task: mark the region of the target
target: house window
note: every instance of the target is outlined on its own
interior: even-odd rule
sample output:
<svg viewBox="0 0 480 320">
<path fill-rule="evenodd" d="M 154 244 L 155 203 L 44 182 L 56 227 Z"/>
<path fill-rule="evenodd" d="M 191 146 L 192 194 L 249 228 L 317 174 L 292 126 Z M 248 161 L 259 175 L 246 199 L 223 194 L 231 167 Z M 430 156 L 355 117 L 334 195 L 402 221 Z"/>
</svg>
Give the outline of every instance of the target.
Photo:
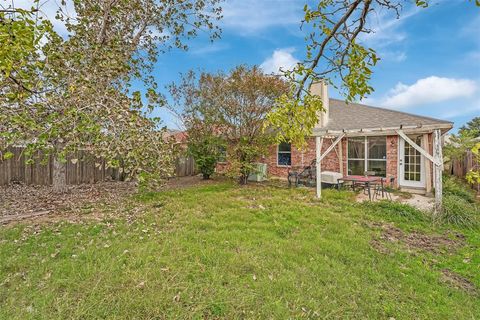
<svg viewBox="0 0 480 320">
<path fill-rule="evenodd" d="M 364 175 L 366 171 L 374 171 L 376 176 L 386 176 L 386 136 L 380 136 L 378 137 L 356 137 L 348 139 L 348 173 L 351 175 Z"/>
<path fill-rule="evenodd" d="M 365 144 L 366 142 L 365 137 L 357 137 L 353 138 L 348 138 L 348 173 L 351 175 L 363 175 L 366 170 L 365 157 Z"/>
<path fill-rule="evenodd" d="M 218 149 L 218 162 L 221 163 L 225 163 L 227 158 L 227 150 L 225 146 L 219 146 Z"/>
<path fill-rule="evenodd" d="M 291 144 L 289 143 L 283 142 L 278 145 L 277 160 L 277 165 L 282 166 L 290 166 L 291 164 Z"/>
</svg>

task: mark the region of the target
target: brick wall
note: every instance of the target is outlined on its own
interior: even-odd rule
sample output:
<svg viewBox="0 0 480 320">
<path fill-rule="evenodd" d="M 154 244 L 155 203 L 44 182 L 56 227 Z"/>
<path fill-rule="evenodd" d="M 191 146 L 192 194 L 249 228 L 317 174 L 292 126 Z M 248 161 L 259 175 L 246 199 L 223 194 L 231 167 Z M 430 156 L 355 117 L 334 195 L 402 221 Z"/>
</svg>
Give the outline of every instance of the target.
<svg viewBox="0 0 480 320">
<path fill-rule="evenodd" d="M 342 163 L 344 175 L 347 173 L 347 138 L 345 138 L 322 160 L 322 171 L 329 171 L 340 172 L 339 153 L 340 153 L 339 148 L 342 147 L 343 159 Z M 394 187 L 398 187 L 398 136 L 395 135 L 386 137 L 387 171 L 387 177 L 395 176 L 395 183 Z M 303 152 L 295 148 L 292 148 L 292 166 L 308 166 L 315 157 L 315 138 L 309 138 L 307 150 Z M 262 162 L 267 163 L 268 172 L 269 176 L 284 178 L 287 178 L 288 166 L 277 166 L 277 146 L 271 146 L 268 155 L 262 158 Z M 324 139 L 322 150 L 322 154 L 332 144 L 335 139 Z"/>
<path fill-rule="evenodd" d="M 399 140 L 398 136 L 394 135 L 392 136 L 387 136 L 386 147 L 387 164 L 386 169 L 388 183 L 391 176 L 395 177 L 394 187 L 398 187 L 399 183 L 398 178 L 398 150 Z"/>
<path fill-rule="evenodd" d="M 292 146 L 291 158 L 292 166 L 307 166 L 315 159 L 316 155 L 315 138 L 312 137 L 307 139 L 307 149 L 302 151 Z M 267 164 L 268 171 L 268 175 L 271 176 L 283 178 L 287 178 L 289 166 L 281 166 L 277 165 L 277 146 L 273 145 L 269 149 L 268 155 L 264 156 L 261 161 Z M 322 160 L 322 171 L 330 171 L 339 172 L 340 165 L 337 153 L 339 152 L 340 144 L 339 144 Z M 335 139 L 324 139 L 322 150 L 322 154 L 332 144 Z M 344 156 L 346 153 L 346 144 L 343 140 L 342 143 L 344 150 Z M 346 165 L 346 160 L 344 163 L 344 168 Z"/>
<path fill-rule="evenodd" d="M 226 162 L 221 162 L 223 163 L 217 163 L 216 168 L 216 170 L 214 170 L 218 173 L 225 173 L 227 169 L 228 165 Z"/>
<path fill-rule="evenodd" d="M 340 172 L 340 161 L 339 163 L 340 146 L 342 148 L 343 158 L 343 173 L 347 175 L 347 138 L 343 138 L 341 142 L 322 160 L 322 171 L 329 171 Z M 395 183 L 394 187 L 398 187 L 398 148 L 399 140 L 397 135 L 386 136 L 387 173 L 387 177 L 395 176 Z M 316 155 L 315 138 L 313 137 L 307 139 L 307 148 L 303 151 L 293 147 L 291 156 L 292 166 L 307 166 L 315 159 Z M 289 166 L 277 166 L 277 145 L 272 145 L 269 149 L 268 154 L 263 156 L 259 161 L 267 164 L 268 175 L 272 177 L 287 178 Z M 327 138 L 323 141 L 322 154 L 336 139 Z M 217 164 L 217 172 L 221 172 L 225 170 L 226 164 Z"/>
</svg>

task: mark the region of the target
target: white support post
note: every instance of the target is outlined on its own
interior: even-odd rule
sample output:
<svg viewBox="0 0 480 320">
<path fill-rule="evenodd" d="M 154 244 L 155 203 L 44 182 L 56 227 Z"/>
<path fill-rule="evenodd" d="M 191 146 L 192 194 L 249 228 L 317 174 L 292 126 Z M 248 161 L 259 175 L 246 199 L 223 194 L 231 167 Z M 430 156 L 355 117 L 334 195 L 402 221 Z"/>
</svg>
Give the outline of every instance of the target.
<svg viewBox="0 0 480 320">
<path fill-rule="evenodd" d="M 432 190 L 432 163 L 429 159 L 425 158 L 424 157 L 423 161 L 425 169 L 425 184 L 426 194 L 431 194 Z M 429 134 L 423 134 L 422 141 L 422 143 L 425 149 L 430 152 L 429 139 Z"/>
<path fill-rule="evenodd" d="M 342 175 L 342 176 L 344 175 L 343 164 L 343 144 L 341 139 L 339 142 L 339 156 L 338 154 L 339 162 L 339 166 L 340 172 Z"/>
<path fill-rule="evenodd" d="M 317 198 L 321 198 L 321 153 L 323 142 L 323 137 L 316 136 L 316 194 Z"/>
<path fill-rule="evenodd" d="M 442 148 L 441 133 L 439 129 L 435 129 L 433 133 L 433 150 L 435 162 L 434 163 L 434 177 L 435 199 L 435 213 L 437 214 L 441 212 L 442 208 L 442 173 L 443 161 Z"/>
</svg>

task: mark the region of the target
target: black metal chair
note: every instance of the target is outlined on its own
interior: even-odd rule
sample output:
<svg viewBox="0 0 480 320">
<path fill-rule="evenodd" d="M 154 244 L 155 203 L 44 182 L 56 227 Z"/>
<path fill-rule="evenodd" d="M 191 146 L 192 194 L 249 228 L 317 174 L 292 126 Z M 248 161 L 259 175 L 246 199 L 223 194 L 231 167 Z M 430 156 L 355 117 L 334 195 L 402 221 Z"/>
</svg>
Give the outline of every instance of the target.
<svg viewBox="0 0 480 320">
<path fill-rule="evenodd" d="M 377 183 L 375 182 L 369 182 L 368 184 L 362 183 L 362 184 L 354 182 L 352 186 L 354 189 L 359 188 L 363 189 L 363 192 L 365 195 L 368 194 L 368 188 L 372 188 L 375 189 Z M 365 171 L 364 174 L 366 176 L 375 176 L 377 172 L 373 171 Z"/>
<path fill-rule="evenodd" d="M 381 195 L 383 199 L 384 197 L 388 200 L 393 200 L 391 193 L 391 188 L 393 187 L 395 180 L 395 176 L 390 176 L 389 181 L 390 189 L 386 187 L 386 180 L 382 179 L 381 184 L 377 185 L 374 190 L 374 199 L 378 198 L 379 195 Z"/>
<path fill-rule="evenodd" d="M 314 159 L 307 167 L 301 166 L 294 166 L 289 168 L 288 173 L 288 177 L 289 187 L 293 184 L 297 187 L 301 184 L 309 186 L 315 185 L 316 181 L 316 159 Z"/>
</svg>

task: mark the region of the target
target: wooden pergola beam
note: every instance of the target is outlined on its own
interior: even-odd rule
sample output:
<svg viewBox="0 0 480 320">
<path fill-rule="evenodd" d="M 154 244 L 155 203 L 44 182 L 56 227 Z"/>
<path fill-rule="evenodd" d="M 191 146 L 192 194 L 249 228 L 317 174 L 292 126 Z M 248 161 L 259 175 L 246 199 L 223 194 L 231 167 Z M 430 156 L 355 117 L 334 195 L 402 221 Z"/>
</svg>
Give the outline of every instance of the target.
<svg viewBox="0 0 480 320">
<path fill-rule="evenodd" d="M 396 130 L 397 133 L 409 144 L 415 149 L 437 166 L 441 166 L 442 164 L 440 163 L 431 155 L 424 149 L 418 145 L 413 141 L 401 130 Z"/>
<path fill-rule="evenodd" d="M 329 154 L 342 139 L 345 135 L 345 133 L 341 133 L 336 139 L 327 149 L 322 155 L 321 152 L 323 144 L 323 137 L 317 136 L 316 139 L 316 192 L 317 198 L 321 198 L 321 162 L 325 157 L 325 156 Z"/>
<path fill-rule="evenodd" d="M 319 159 L 317 159 L 317 163 L 319 161 L 322 161 L 325 157 L 325 156 L 329 154 L 341 140 L 345 135 L 346 134 L 342 133 L 337 138 L 328 148 L 325 152 L 325 153 L 321 155 Z"/>
</svg>

